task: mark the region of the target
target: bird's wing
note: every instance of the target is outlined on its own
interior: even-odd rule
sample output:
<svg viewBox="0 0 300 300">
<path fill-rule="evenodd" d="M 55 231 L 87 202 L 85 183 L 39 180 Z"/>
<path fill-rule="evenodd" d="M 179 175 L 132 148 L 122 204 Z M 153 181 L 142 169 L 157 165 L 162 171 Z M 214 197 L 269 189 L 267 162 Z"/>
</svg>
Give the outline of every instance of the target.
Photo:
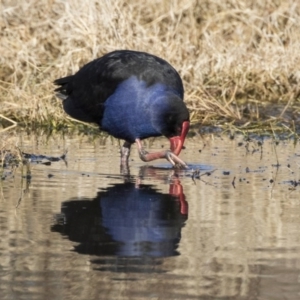
<svg viewBox="0 0 300 300">
<path fill-rule="evenodd" d="M 173 90 L 183 99 L 183 85 L 180 77 L 176 70 L 166 61 L 155 56 L 142 52 L 123 50 L 109 53 L 100 58 L 94 60 L 84 66 L 74 75 L 58 79 L 54 83 L 59 86 L 56 90 L 58 96 L 64 100 L 66 112 L 75 118 L 86 121 L 100 123 L 102 119 L 104 111 L 104 103 L 115 91 L 119 84 L 133 76 L 137 77 L 137 79 L 144 82 L 148 86 L 159 83 Z"/>
</svg>

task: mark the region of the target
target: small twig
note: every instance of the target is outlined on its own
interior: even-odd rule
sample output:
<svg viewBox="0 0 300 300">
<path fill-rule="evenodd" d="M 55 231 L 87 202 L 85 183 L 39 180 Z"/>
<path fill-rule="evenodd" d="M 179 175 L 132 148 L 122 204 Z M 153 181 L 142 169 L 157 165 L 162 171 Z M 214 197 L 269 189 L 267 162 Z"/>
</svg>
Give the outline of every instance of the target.
<svg viewBox="0 0 300 300">
<path fill-rule="evenodd" d="M 99 127 L 93 124 L 81 121 L 68 116 L 66 118 L 72 121 L 85 125 L 89 127 L 97 129 L 98 127 L 99 129 Z"/>
<path fill-rule="evenodd" d="M 21 177 L 21 187 L 23 187 L 23 182 L 25 177 L 26 181 L 26 187 L 25 189 L 21 188 L 21 194 L 16 205 L 16 210 L 18 209 L 24 197 L 29 193 L 30 182 L 31 176 L 31 172 L 30 165 L 27 161 L 25 164 L 26 170 L 26 175 Z"/>
<path fill-rule="evenodd" d="M 13 128 L 17 126 L 17 122 L 13 121 L 12 119 L 8 118 L 1 114 L 0 113 L 0 118 L 6 119 L 5 120 L 10 122 L 11 123 L 13 124 L 1 130 L 0 133 L 2 133 Z"/>
<path fill-rule="evenodd" d="M 201 177 L 206 175 L 208 176 L 210 175 L 218 169 L 211 170 L 213 171 L 208 171 L 202 174 L 200 174 L 200 170 L 198 169 L 194 171 L 193 171 L 192 175 L 192 179 L 195 184 L 196 184 L 196 183 L 195 179 L 198 179 L 207 184 L 210 184 L 206 182 L 201 179 Z"/>
<path fill-rule="evenodd" d="M 275 154 L 277 162 L 277 169 L 279 166 L 279 161 L 276 148 L 274 144 L 273 145 Z M 274 140 L 276 140 L 275 133 L 273 129 L 272 124 L 270 124 L 271 129 L 273 133 Z"/>
<path fill-rule="evenodd" d="M 283 109 L 280 115 L 279 114 L 279 118 L 282 118 L 283 115 L 287 109 L 290 105 L 292 101 L 293 101 L 295 97 L 294 98 L 294 93 L 291 93 L 291 95 L 287 103 Z"/>
<path fill-rule="evenodd" d="M 200 178 L 205 175 L 209 175 L 208 176 L 215 172 L 217 169 L 214 169 L 214 170 L 206 172 L 200 175 L 199 173 L 199 176 Z"/>
<path fill-rule="evenodd" d="M 235 186 L 235 181 L 236 177 L 234 176 L 232 183 L 232 186 L 235 188 L 233 189 L 237 188 Z"/>
</svg>

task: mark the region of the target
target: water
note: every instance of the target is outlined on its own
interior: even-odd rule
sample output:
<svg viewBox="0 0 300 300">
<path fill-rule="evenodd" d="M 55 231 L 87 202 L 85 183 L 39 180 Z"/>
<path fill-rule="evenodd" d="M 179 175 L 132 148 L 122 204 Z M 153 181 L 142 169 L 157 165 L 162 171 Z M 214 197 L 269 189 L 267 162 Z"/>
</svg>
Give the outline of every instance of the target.
<svg viewBox="0 0 300 300">
<path fill-rule="evenodd" d="M 206 135 L 189 138 L 180 157 L 191 166 L 187 171 L 172 171 L 166 161 L 158 161 L 148 165 L 139 160 L 136 148 L 132 150 L 129 174 L 125 176 L 120 174 L 118 141 L 111 139 L 71 136 L 67 137 L 55 136 L 50 137 L 20 134 L 19 141 L 23 152 L 55 156 L 60 156 L 68 148 L 67 161 L 52 162 L 50 166 L 39 164 L 31 164 L 31 178 L 24 177 L 25 171 L 20 168 L 0 183 L 0 299 L 221 299 L 300 299 L 300 208 L 299 163 L 300 147 L 292 141 L 281 141 L 277 146 L 271 139 L 246 141 L 240 136 L 232 140 L 225 136 Z M 147 149 L 155 150 L 168 145 L 164 138 L 147 141 Z"/>
</svg>

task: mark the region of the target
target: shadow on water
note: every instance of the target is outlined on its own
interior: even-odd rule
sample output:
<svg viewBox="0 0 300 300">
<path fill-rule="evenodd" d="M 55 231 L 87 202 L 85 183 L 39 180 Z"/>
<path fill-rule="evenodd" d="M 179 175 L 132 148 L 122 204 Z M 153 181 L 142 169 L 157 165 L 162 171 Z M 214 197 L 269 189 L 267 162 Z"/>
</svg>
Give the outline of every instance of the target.
<svg viewBox="0 0 300 300">
<path fill-rule="evenodd" d="M 184 225 L 188 215 L 188 205 L 185 199 L 182 186 L 176 175 L 170 176 L 169 193 L 162 193 L 152 185 L 141 183 L 141 178 L 147 174 L 155 174 L 155 168 L 148 168 L 142 167 L 138 178 L 125 176 L 123 183 L 114 184 L 100 191 L 94 199 L 71 199 L 63 202 L 60 214 L 56 215 L 56 224 L 51 227 L 52 231 L 58 232 L 72 241 L 79 244 L 73 248 L 76 252 L 87 255 L 118 257 L 117 269 L 112 259 L 92 259 L 93 264 L 99 265 L 97 269 L 121 272 L 148 272 L 146 266 L 158 263 L 148 258 L 156 258 L 180 255 L 177 249 L 181 238 L 181 230 Z"/>
</svg>

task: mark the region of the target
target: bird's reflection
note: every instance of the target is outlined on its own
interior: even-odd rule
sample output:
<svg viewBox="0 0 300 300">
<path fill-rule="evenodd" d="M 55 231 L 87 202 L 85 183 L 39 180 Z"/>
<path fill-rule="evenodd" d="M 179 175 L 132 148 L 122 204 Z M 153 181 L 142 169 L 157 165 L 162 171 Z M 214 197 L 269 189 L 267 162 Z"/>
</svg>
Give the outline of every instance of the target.
<svg viewBox="0 0 300 300">
<path fill-rule="evenodd" d="M 102 256 L 110 255 L 120 257 L 163 257 L 179 255 L 177 250 L 181 236 L 181 230 L 187 218 L 188 208 L 181 183 L 175 175 L 169 181 L 169 193 L 161 193 L 154 185 L 140 184 L 140 177 L 128 179 L 121 183 L 112 185 L 100 191 L 94 199 L 76 200 L 69 200 L 62 203 L 61 213 L 56 218 L 56 223 L 51 229 L 66 236 L 72 241 L 79 243 L 75 248 L 78 253 Z M 140 173 L 153 172 L 153 169 L 144 170 Z"/>
</svg>

